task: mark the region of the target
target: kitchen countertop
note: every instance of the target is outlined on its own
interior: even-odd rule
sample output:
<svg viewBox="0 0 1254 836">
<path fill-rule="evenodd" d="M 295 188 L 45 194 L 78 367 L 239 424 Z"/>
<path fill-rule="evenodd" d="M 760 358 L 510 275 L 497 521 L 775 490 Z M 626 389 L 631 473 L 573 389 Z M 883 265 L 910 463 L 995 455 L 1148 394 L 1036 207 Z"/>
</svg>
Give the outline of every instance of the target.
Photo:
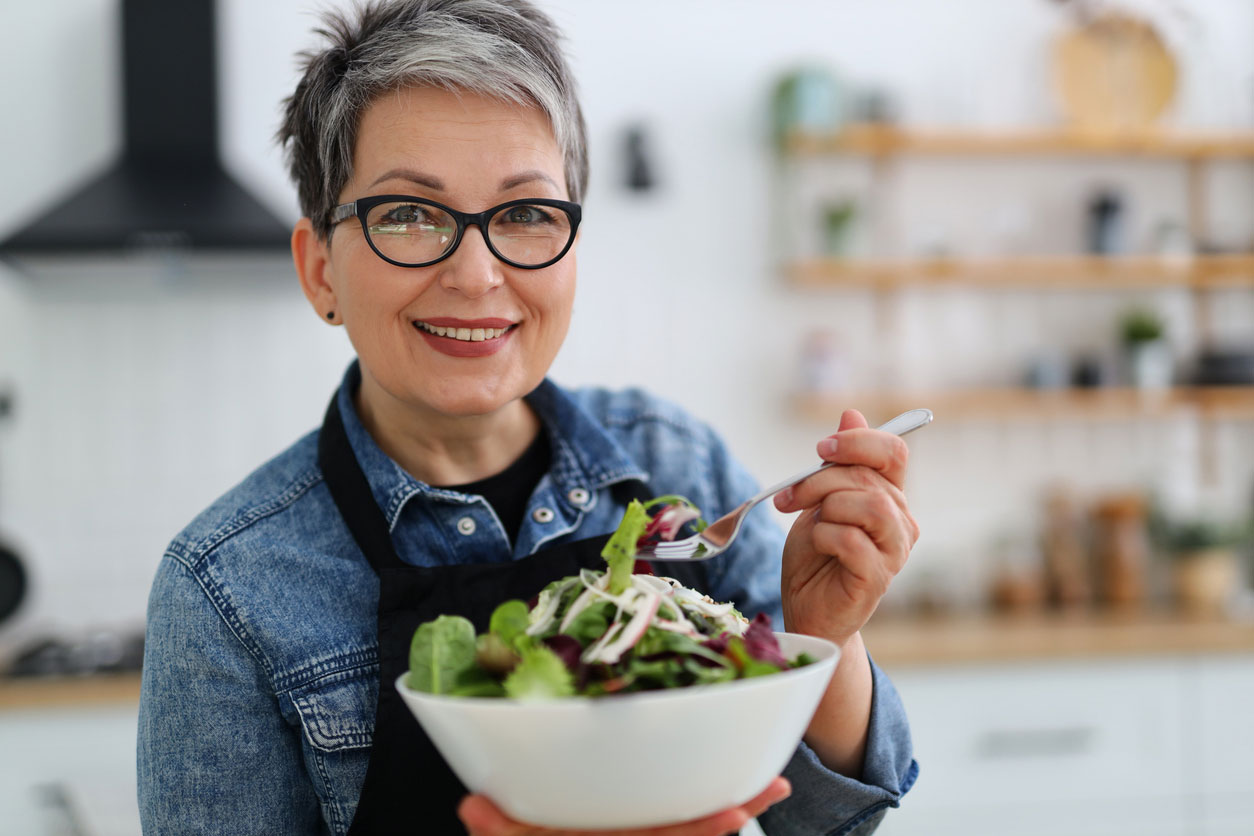
<svg viewBox="0 0 1254 836">
<path fill-rule="evenodd" d="M 926 617 L 875 617 L 863 630 L 864 640 L 873 658 L 882 666 L 943 666 L 992 662 L 1123 657 L 1144 657 L 1214 653 L 1254 653 L 1254 619 L 1239 620 L 1212 616 L 1196 616 L 1166 612 L 1080 612 L 1072 613 L 972 614 Z"/>
<path fill-rule="evenodd" d="M 114 705 L 138 704 L 140 689 L 140 674 L 136 672 L 71 676 L 12 678 L 0 678 L 0 711 L 24 709 L 69 708 Z"/>
<path fill-rule="evenodd" d="M 862 633 L 875 662 L 888 669 L 904 667 L 938 667 L 1008 661 L 1025 662 L 1048 660 L 1207 654 L 1254 653 L 1254 620 L 1236 620 L 1213 617 L 1195 617 L 1172 613 L 1037 613 L 1017 615 L 973 614 L 927 617 L 910 617 L 884 614 L 873 618 Z M 0 710 L 86 707 L 138 703 L 141 676 L 137 673 L 52 678 L 0 679 Z"/>
</svg>

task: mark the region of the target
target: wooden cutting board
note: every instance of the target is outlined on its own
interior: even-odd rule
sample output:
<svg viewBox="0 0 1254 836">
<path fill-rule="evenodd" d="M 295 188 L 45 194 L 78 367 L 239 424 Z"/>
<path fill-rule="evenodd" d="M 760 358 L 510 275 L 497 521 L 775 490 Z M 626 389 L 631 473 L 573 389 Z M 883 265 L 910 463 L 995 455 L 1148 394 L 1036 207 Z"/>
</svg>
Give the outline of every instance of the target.
<svg viewBox="0 0 1254 836">
<path fill-rule="evenodd" d="M 1076 129 L 1095 132 L 1124 132 L 1149 127 L 1159 118 L 1174 98 L 1178 79 L 1177 65 L 1167 46 L 1152 25 L 1147 22 L 1124 14 L 1112 13 L 1100 16 L 1062 36 L 1055 44 L 1054 63 L 1055 82 L 1067 118 Z"/>
</svg>

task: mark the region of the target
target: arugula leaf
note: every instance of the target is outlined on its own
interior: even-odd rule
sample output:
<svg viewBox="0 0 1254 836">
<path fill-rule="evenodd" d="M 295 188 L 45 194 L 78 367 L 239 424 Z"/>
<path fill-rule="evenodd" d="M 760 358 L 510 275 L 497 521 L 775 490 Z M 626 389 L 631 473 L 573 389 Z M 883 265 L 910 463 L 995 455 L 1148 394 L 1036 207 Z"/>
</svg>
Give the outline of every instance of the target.
<svg viewBox="0 0 1254 836">
<path fill-rule="evenodd" d="M 536 700 L 575 695 L 573 676 L 555 652 L 541 645 L 527 648 L 522 653 L 522 660 L 504 681 L 504 691 L 508 696 L 522 700 Z"/>
<path fill-rule="evenodd" d="M 635 561 L 637 542 L 644 532 L 649 522 L 649 516 L 644 506 L 637 500 L 633 499 L 629 504 L 617 529 L 609 539 L 601 554 L 606 559 L 610 573 L 609 594 L 618 595 L 625 591 L 630 584 Z"/>
<path fill-rule="evenodd" d="M 411 641 L 407 684 L 415 690 L 438 694 L 450 693 L 459 675 L 475 666 L 476 635 L 472 623 L 464 617 L 443 615 L 432 621 L 424 623 L 417 628 Z"/>
</svg>

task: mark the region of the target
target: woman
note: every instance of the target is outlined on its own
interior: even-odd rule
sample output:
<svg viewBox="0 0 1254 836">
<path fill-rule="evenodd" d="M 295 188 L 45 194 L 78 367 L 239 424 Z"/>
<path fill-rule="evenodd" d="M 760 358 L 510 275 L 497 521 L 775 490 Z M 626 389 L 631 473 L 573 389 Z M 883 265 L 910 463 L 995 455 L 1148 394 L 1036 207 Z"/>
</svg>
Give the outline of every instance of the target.
<svg viewBox="0 0 1254 836">
<path fill-rule="evenodd" d="M 598 563 L 600 546 L 631 497 L 682 492 L 716 518 L 754 491 L 752 481 L 709 430 L 676 408 L 639 392 L 565 391 L 544 378 L 568 328 L 573 301 L 580 200 L 588 177 L 582 119 L 553 25 L 523 0 L 397 0 L 329 19 L 324 49 L 310 54 L 281 130 L 304 214 L 292 236 L 293 257 L 304 293 L 319 317 L 346 330 L 357 354 L 320 428 L 246 478 L 174 539 L 158 570 L 150 601 L 139 738 L 140 805 L 146 833 L 469 833 L 499 836 L 547 832 L 508 819 L 488 798 L 467 795 L 388 685 L 404 667 L 413 626 L 446 611 L 480 619 L 502 598 L 529 596 L 549 580 Z M 756 814 L 768 833 L 869 832 L 916 775 L 903 711 L 890 683 L 870 662 L 858 634 L 918 536 L 903 495 L 906 447 L 850 411 L 818 453 L 837 464 L 775 499 L 780 511 L 802 511 L 786 540 L 762 515 L 749 520 L 737 546 L 718 561 L 677 567 L 684 581 L 752 612 L 771 612 L 787 629 L 830 638 L 845 650 L 830 687 L 786 773 L 744 806 L 652 833 L 727 834 Z"/>
</svg>

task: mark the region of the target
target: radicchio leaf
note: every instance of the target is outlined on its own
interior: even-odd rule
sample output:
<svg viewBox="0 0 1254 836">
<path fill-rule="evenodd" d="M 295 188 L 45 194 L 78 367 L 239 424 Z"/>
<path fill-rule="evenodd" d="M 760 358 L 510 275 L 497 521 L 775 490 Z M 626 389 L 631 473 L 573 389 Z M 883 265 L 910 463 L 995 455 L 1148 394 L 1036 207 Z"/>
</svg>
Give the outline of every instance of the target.
<svg viewBox="0 0 1254 836">
<path fill-rule="evenodd" d="M 544 638 L 541 642 L 556 654 L 573 674 L 578 674 L 581 666 L 580 657 L 582 648 L 578 640 L 568 635 L 559 634 Z"/>
<path fill-rule="evenodd" d="M 751 657 L 759 661 L 775 665 L 782 669 L 788 669 L 789 664 L 783 655 L 771 627 L 771 619 L 764 613 L 758 613 L 751 622 L 744 635 L 745 649 Z"/>
</svg>

